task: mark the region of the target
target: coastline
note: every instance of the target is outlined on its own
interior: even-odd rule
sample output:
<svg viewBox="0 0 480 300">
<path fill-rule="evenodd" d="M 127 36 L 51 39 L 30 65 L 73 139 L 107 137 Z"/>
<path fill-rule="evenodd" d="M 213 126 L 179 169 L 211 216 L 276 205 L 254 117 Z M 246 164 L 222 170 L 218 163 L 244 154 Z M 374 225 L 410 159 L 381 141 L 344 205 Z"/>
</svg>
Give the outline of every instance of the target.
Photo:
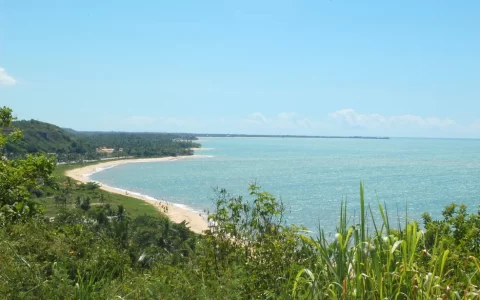
<svg viewBox="0 0 480 300">
<path fill-rule="evenodd" d="M 147 202 L 155 207 L 160 212 L 164 214 L 172 221 L 176 223 L 186 222 L 191 231 L 201 234 L 204 231 L 208 229 L 208 221 L 198 213 L 160 199 L 156 199 L 147 195 L 143 195 L 139 193 L 127 191 L 122 189 L 101 184 L 100 188 L 105 191 L 112 193 L 124 195 Z M 89 176 L 94 173 L 110 168 L 129 163 L 138 163 L 155 162 L 174 161 L 186 158 L 198 157 L 202 155 L 194 155 L 190 156 L 166 157 L 156 158 L 134 159 L 127 159 L 112 161 L 103 161 L 96 164 L 81 167 L 65 171 L 65 175 L 77 181 L 84 183 L 94 181 L 89 179 Z"/>
</svg>

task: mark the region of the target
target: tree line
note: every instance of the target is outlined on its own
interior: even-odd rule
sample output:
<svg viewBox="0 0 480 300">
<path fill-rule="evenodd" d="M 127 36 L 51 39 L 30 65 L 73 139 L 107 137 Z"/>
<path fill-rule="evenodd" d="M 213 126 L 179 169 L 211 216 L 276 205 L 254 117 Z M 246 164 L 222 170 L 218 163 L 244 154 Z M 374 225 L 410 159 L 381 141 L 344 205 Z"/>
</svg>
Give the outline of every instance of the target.
<svg viewBox="0 0 480 300">
<path fill-rule="evenodd" d="M 61 128 L 55 125 L 34 120 L 11 121 L 10 127 L 16 127 L 23 132 L 23 138 L 14 142 L 9 140 L 1 150 L 2 155 L 9 158 L 23 157 L 27 154 L 38 153 L 46 153 L 56 157 L 57 162 L 69 162 L 129 156 L 134 157 L 154 157 L 188 155 L 194 154 L 191 148 L 201 147 L 196 141 L 196 137 L 189 134 L 109 132 L 83 132 Z M 112 153 L 103 153 L 96 150 L 102 147 L 114 149 Z M 4 128 L 5 133 L 12 128 Z"/>
</svg>

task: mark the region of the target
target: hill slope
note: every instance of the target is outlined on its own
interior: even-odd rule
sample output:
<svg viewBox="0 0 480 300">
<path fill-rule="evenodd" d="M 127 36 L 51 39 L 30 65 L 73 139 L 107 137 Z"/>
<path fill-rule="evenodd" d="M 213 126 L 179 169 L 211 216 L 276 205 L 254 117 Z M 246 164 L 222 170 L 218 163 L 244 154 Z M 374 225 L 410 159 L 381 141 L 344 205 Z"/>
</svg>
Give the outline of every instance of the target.
<svg viewBox="0 0 480 300">
<path fill-rule="evenodd" d="M 10 158 L 22 156 L 29 153 L 55 153 L 58 161 L 63 162 L 68 162 L 89 159 L 97 159 L 105 157 L 132 156 L 139 157 L 153 157 L 187 155 L 193 154 L 191 148 L 200 147 L 198 143 L 191 142 L 197 138 L 189 134 L 152 133 L 102 132 L 81 132 L 66 128 L 61 128 L 55 125 L 35 120 L 23 120 L 14 122 L 13 126 L 23 131 L 24 137 L 22 140 L 14 143 L 8 143 L 3 150 L 3 154 Z M 113 152 L 107 153 L 97 153 L 96 148 L 102 147 L 113 148 Z"/>
<path fill-rule="evenodd" d="M 43 152 L 50 153 L 65 154 L 69 153 L 84 154 L 88 151 L 88 146 L 83 142 L 78 140 L 78 138 L 59 127 L 51 124 L 35 120 L 23 120 L 14 122 L 14 126 L 22 130 L 24 135 L 23 139 L 15 143 L 10 143 L 6 145 L 5 150 L 7 154 L 23 155 L 29 153 Z"/>
</svg>

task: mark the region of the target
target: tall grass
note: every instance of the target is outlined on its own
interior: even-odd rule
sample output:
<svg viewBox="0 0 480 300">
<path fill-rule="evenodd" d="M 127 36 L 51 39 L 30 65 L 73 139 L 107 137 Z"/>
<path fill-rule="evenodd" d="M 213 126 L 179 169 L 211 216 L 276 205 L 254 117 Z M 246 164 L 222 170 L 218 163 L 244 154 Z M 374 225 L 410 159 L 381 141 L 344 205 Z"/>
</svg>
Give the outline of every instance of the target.
<svg viewBox="0 0 480 300">
<path fill-rule="evenodd" d="M 358 224 L 347 225 L 347 202 L 342 203 L 337 232 L 333 241 L 326 239 L 324 231 L 320 232 L 319 237 L 310 241 L 315 246 L 317 255 L 314 267 L 301 269 L 294 278 L 292 296 L 297 299 L 478 299 L 478 288 L 465 277 L 467 290 L 454 291 L 451 285 L 453 280 L 463 280 L 458 275 L 452 276 L 455 270 L 446 268 L 446 264 L 449 258 L 449 250 L 436 243 L 432 249 L 427 250 L 422 242 L 423 233 L 418 227 L 417 222 L 407 222 L 402 230 L 395 231 L 391 229 L 388 216 L 384 208 L 379 204 L 381 223 L 378 225 L 371 209 L 365 208 L 364 188 L 361 182 L 360 187 L 360 219 Z M 369 217 L 373 226 L 373 231 L 370 235 L 367 231 L 367 223 Z M 470 259 L 480 272 L 480 265 L 475 257 L 471 256 Z"/>
</svg>

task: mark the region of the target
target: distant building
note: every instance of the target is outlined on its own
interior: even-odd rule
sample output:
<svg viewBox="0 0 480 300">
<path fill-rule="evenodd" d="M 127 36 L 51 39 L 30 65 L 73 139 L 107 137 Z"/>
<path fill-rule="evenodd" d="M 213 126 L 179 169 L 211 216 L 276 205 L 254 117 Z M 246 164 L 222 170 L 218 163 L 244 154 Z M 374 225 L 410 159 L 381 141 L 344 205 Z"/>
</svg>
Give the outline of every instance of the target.
<svg viewBox="0 0 480 300">
<path fill-rule="evenodd" d="M 114 148 L 99 147 L 101 148 L 96 148 L 96 152 L 99 153 L 105 153 L 109 154 L 114 152 Z"/>
</svg>

